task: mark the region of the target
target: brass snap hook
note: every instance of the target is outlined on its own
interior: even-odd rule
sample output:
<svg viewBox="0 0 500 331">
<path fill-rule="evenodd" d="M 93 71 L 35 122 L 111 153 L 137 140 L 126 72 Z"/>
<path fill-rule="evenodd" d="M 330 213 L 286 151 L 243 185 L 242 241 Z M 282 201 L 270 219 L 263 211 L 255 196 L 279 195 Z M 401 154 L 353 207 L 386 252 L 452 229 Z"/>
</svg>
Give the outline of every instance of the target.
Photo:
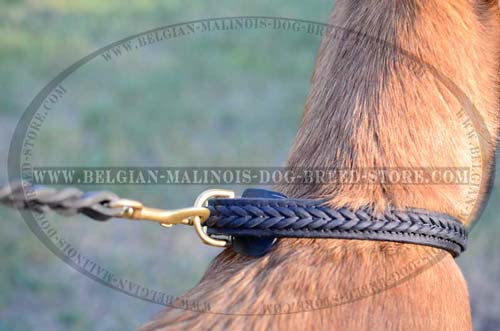
<svg viewBox="0 0 500 331">
<path fill-rule="evenodd" d="M 171 227 L 178 224 L 192 225 L 192 217 L 196 216 L 204 220 L 208 218 L 210 213 L 207 208 L 200 208 L 194 207 L 172 210 L 165 210 L 147 207 L 145 207 L 140 201 L 125 199 L 121 199 L 110 202 L 109 206 L 113 208 L 123 208 L 120 217 L 128 219 L 139 220 L 146 220 L 160 223 L 163 227 Z"/>
<path fill-rule="evenodd" d="M 218 197 L 223 198 L 234 198 L 236 194 L 232 191 L 219 189 L 211 189 L 203 192 L 197 197 L 193 207 L 171 210 L 165 210 L 146 207 L 139 201 L 126 199 L 118 199 L 109 203 L 109 207 L 122 209 L 121 213 L 119 217 L 128 219 L 139 220 L 146 220 L 156 222 L 165 227 L 171 227 L 178 224 L 193 225 L 197 234 L 204 243 L 212 246 L 221 247 L 227 247 L 228 241 L 211 238 L 207 233 L 203 224 L 210 217 L 210 211 L 206 206 L 209 199 Z"/>
</svg>

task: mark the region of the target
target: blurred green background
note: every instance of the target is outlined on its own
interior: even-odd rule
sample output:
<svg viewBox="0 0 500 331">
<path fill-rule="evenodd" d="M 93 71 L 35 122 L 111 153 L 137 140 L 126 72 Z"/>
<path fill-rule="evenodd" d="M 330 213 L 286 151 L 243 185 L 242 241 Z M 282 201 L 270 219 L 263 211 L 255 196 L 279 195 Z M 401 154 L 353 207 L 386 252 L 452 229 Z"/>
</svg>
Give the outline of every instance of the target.
<svg viewBox="0 0 500 331">
<path fill-rule="evenodd" d="M 291 32 L 259 30 L 205 33 L 164 41 L 111 61 L 93 61 L 71 76 L 64 85 L 70 93 L 49 116 L 40 132 L 33 160 L 36 166 L 278 166 L 284 163 L 288 149 L 298 127 L 320 37 Z M 62 70 L 80 58 L 105 45 L 133 34 L 165 25 L 201 18 L 247 15 L 292 17 L 326 22 L 333 5 L 330 1 L 180 1 L 172 0 L 160 2 L 144 0 L 127 3 L 120 1 L 75 0 L 26 1 L 2 0 L 0 4 L 0 162 L 0 180 L 7 181 L 6 165 L 10 139 L 22 112 L 39 90 Z M 95 282 L 76 272 L 49 252 L 29 230 L 18 213 L 2 208 L 0 212 L 0 330 L 132 330 L 146 321 L 163 307 L 127 296 Z M 64 236 L 85 255 L 122 277 L 171 294 L 180 294 L 197 282 L 211 259 L 220 250 L 200 244 L 190 229 L 184 227 L 167 230 L 156 225 L 117 221 L 97 225 L 83 217 L 67 219 L 51 214 L 50 218 Z M 470 249 L 459 260 L 469 284 L 476 330 L 500 330 L 498 310 L 500 303 L 500 249 L 499 192 L 497 180 L 492 198 L 481 222 L 472 234 Z M 180 207 L 190 205 L 202 186 L 134 186 L 94 187 L 86 190 L 110 189 L 122 196 L 139 199 L 153 206 Z M 234 187 L 240 193 L 245 187 Z"/>
</svg>

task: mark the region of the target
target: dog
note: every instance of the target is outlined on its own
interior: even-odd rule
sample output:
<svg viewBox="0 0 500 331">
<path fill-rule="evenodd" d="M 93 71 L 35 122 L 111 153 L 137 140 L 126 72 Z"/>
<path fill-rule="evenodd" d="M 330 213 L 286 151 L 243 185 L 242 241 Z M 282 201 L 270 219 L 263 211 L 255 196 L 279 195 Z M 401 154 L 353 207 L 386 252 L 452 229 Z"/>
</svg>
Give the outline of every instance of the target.
<svg viewBox="0 0 500 331">
<path fill-rule="evenodd" d="M 352 169 L 474 167 L 478 185 L 413 184 L 390 185 L 386 183 L 279 185 L 277 189 L 292 198 L 324 198 L 332 208 L 345 206 L 354 209 L 369 205 L 376 209 L 415 207 L 449 214 L 469 226 L 479 215 L 489 193 L 493 176 L 495 154 L 500 125 L 499 91 L 500 51 L 500 11 L 497 1 L 477 0 L 338 0 L 336 4 L 320 46 L 302 121 L 286 164 L 291 167 Z M 244 256 L 227 249 L 216 257 L 199 283 L 182 297 L 211 303 L 211 314 L 169 307 L 140 330 L 472 330 L 467 284 L 451 254 L 432 247 L 381 241 L 322 239 L 281 239 L 268 254 L 259 258 Z M 361 298 L 348 297 L 357 289 L 367 289 L 379 279 L 387 280 L 381 290 Z M 314 299 L 338 297 L 345 294 L 345 301 L 314 309 Z M 402 281 L 392 284 L 388 279 L 405 270 Z"/>
</svg>

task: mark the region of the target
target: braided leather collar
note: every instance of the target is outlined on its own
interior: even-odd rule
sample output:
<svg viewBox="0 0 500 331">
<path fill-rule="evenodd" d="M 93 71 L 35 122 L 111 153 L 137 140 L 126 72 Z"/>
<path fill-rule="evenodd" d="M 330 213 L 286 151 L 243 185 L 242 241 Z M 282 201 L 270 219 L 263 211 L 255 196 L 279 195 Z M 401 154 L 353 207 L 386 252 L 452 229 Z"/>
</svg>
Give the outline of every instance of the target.
<svg viewBox="0 0 500 331">
<path fill-rule="evenodd" d="M 257 189 L 248 189 L 240 199 L 209 199 L 210 218 L 205 223 L 209 234 L 233 236 L 233 248 L 242 253 L 259 257 L 270 250 L 275 239 L 284 237 L 307 238 L 328 238 L 390 241 L 431 246 L 446 250 L 457 256 L 466 249 L 467 239 L 467 231 L 461 222 L 448 215 L 419 209 L 394 210 L 388 211 L 381 215 L 366 209 L 352 211 L 345 208 L 333 209 L 324 205 L 324 200 L 296 199 L 289 199 L 279 193 Z"/>
</svg>

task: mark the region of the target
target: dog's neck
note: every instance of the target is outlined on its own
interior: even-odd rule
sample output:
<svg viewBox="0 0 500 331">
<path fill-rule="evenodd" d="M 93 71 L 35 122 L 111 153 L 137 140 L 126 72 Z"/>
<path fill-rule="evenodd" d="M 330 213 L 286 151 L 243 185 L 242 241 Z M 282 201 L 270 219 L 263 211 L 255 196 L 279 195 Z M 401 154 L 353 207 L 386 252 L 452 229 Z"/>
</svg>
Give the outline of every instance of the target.
<svg viewBox="0 0 500 331">
<path fill-rule="evenodd" d="M 357 34 L 335 34 L 335 29 L 324 37 L 318 56 L 303 120 L 289 158 L 289 165 L 293 167 L 363 168 L 374 167 L 470 167 L 473 163 L 468 136 L 469 130 L 457 114 L 467 101 L 456 97 L 462 91 L 479 112 L 468 116 L 488 142 L 498 132 L 498 90 L 494 80 L 498 75 L 500 21 L 497 10 L 487 6 L 487 0 L 338 0 L 330 24 L 366 34 L 386 42 L 377 44 Z M 199 284 L 184 296 L 189 300 L 210 302 L 213 311 L 225 314 L 201 314 L 178 309 L 170 310 L 149 325 L 148 330 L 164 327 L 177 330 L 193 329 L 314 330 L 471 330 L 467 287 L 450 254 L 427 246 L 358 240 L 284 239 L 279 242 L 270 253 L 260 258 L 251 258 L 226 250 L 216 258 Z M 462 211 L 470 199 L 467 185 L 327 185 L 282 186 L 278 189 L 292 197 L 328 198 L 332 205 L 358 207 L 370 204 L 382 209 L 388 205 L 418 207 L 447 213 L 467 221 Z M 280 314 L 281 310 L 300 306 L 321 298 L 348 298 L 359 290 L 381 290 L 360 300 L 297 314 Z M 434 67 L 460 88 L 451 90 L 433 73 L 390 45 L 395 45 Z M 491 164 L 495 144 L 481 146 L 481 161 Z M 422 267 L 416 262 L 437 254 L 445 258 Z M 394 275 L 407 280 L 393 286 Z M 489 177 L 491 169 L 481 168 L 481 176 Z M 478 117 L 484 119 L 485 128 L 478 124 Z M 251 314 L 246 316 L 225 315 L 228 313 Z M 272 307 L 267 316 L 265 307 Z M 480 195 L 486 192 L 483 184 Z"/>
<path fill-rule="evenodd" d="M 426 176 L 431 174 L 430 169 L 437 169 L 442 175 L 446 168 L 465 167 L 470 178 L 466 184 L 457 177 L 452 185 L 434 177 L 429 185 L 398 182 L 389 185 L 364 181 L 352 185 L 348 182 L 281 187 L 288 195 L 296 197 L 326 197 L 333 206 L 350 206 L 354 209 L 369 204 L 380 210 L 390 205 L 397 207 L 418 207 L 450 214 L 466 222 L 470 220 L 486 194 L 499 126 L 498 89 L 497 80 L 499 69 L 498 9 L 485 1 L 455 0 L 361 1 L 344 0 L 338 2 L 330 21 L 331 28 L 325 35 L 319 51 L 304 116 L 288 161 L 290 167 L 352 169 L 365 170 L 369 169 L 396 168 L 400 175 L 403 168 L 426 172 Z"/>
</svg>

